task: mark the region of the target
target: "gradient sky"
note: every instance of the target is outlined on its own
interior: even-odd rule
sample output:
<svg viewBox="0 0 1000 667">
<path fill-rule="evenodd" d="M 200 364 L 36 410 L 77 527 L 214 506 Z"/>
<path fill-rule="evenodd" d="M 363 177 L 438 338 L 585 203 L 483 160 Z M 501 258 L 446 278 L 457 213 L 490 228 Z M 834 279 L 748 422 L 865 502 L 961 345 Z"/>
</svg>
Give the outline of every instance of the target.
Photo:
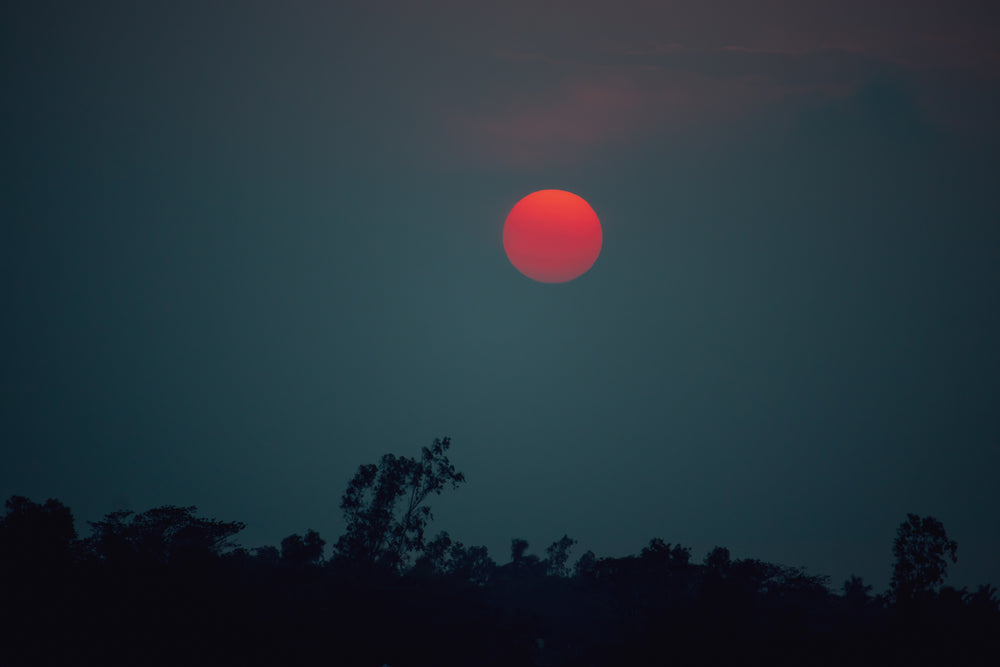
<svg viewBox="0 0 1000 667">
<path fill-rule="evenodd" d="M 1000 197 L 1000 7 L 996 2 L 816 1 L 295 3 L 37 2 L 6 3 L 0 14 L 0 169 L 0 496 L 58 497 L 74 509 L 80 530 L 112 509 L 194 504 L 208 517 L 247 522 L 241 543 L 254 547 L 312 527 L 332 542 L 344 529 L 338 501 L 355 469 L 387 452 L 412 456 L 439 435 L 453 437 L 452 459 L 469 483 L 434 500 L 437 528 L 506 562 L 511 537 L 526 537 L 537 554 L 565 532 L 599 555 L 635 554 L 654 536 L 691 546 L 697 561 L 713 546 L 831 576 L 834 587 L 855 572 L 882 590 L 888 585 L 894 531 L 908 512 L 937 516 L 960 546 L 950 584 L 1000 583 Z M 504 217 L 523 195 L 551 187 L 587 198 L 603 222 L 604 248 L 592 271 L 566 285 L 535 284 L 509 265 L 501 241 Z"/>
</svg>

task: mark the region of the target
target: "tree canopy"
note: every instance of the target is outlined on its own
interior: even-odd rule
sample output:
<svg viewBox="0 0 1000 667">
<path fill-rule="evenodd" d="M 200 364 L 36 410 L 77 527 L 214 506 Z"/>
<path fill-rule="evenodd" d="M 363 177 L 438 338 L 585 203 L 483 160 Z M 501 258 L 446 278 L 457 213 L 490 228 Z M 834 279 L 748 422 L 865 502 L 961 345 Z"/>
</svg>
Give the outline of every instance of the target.
<svg viewBox="0 0 1000 667">
<path fill-rule="evenodd" d="M 341 561 L 360 565 L 371 571 L 378 568 L 397 573 L 409 565 L 412 555 L 423 550 L 425 543 L 424 531 L 432 517 L 431 509 L 425 502 L 431 494 L 439 494 L 447 487 L 457 488 L 466 479 L 449 460 L 446 453 L 450 446 L 450 437 L 434 440 L 432 447 L 423 447 L 421 457 L 417 459 L 386 454 L 378 464 L 362 464 L 344 492 L 340 505 L 346 520 L 346 532 L 335 545 L 336 555 Z"/>
<path fill-rule="evenodd" d="M 949 538 L 942 523 L 932 516 L 923 517 L 910 513 L 905 521 L 899 525 L 893 547 L 893 554 L 895 558 L 891 583 L 892 592 L 898 602 L 907 602 L 926 597 L 937 590 L 947 574 L 947 559 L 957 563 L 957 543 Z"/>
<path fill-rule="evenodd" d="M 228 522 L 197 517 L 195 506 L 181 507 L 169 505 L 151 509 L 140 514 L 126 510 L 109 513 L 102 521 L 91 522 L 93 534 L 85 542 L 85 550 L 97 558 L 124 562 L 166 564 L 182 559 L 197 558 L 203 556 L 216 556 L 236 544 L 230 539 L 245 528 L 244 522 Z"/>
</svg>

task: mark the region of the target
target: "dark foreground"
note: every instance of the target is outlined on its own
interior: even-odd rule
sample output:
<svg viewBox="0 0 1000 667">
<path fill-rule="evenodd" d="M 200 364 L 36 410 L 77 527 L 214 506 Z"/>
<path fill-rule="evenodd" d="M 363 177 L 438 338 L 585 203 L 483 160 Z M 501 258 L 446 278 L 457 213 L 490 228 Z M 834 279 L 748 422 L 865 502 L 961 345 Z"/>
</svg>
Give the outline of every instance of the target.
<svg viewBox="0 0 1000 667">
<path fill-rule="evenodd" d="M 367 667 L 453 666 L 758 665 L 1000 665 L 1000 616 L 995 589 L 987 585 L 974 592 L 916 584 L 933 583 L 921 551 L 901 552 L 896 567 L 911 585 L 875 597 L 858 577 L 846 582 L 841 593 L 830 593 L 825 577 L 753 559 L 731 560 L 727 551 L 718 547 L 700 564 L 691 563 L 689 550 L 654 539 L 638 556 L 598 559 L 588 551 L 571 570 L 567 565 L 568 537 L 552 545 L 544 559 L 526 553 L 527 542 L 514 540 L 510 562 L 497 566 L 482 548 L 466 548 L 442 535 L 427 544 L 412 566 L 390 569 L 354 558 L 323 559 L 323 542 L 315 532 L 287 537 L 280 548 L 240 549 L 226 541 L 243 525 L 195 518 L 192 508 L 162 507 L 139 515 L 120 513 L 94 525 L 94 536 L 77 540 L 69 510 L 55 500 L 43 505 L 12 497 L 0 526 L 0 666 L 11 667 L 45 665 L 207 665 L 337 665 Z"/>
</svg>

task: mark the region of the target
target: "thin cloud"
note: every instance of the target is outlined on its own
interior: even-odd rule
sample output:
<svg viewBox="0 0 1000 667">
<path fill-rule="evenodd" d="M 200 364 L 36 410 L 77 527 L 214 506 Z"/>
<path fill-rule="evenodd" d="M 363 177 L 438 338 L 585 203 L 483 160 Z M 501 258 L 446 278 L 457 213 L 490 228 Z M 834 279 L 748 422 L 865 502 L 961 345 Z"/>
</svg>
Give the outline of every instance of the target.
<svg viewBox="0 0 1000 667">
<path fill-rule="evenodd" d="M 515 85 L 500 96 L 495 107 L 457 108 L 445 114 L 455 149 L 467 160 L 512 166 L 537 167 L 574 162 L 615 143 L 635 141 L 658 132 L 674 131 L 732 119 L 762 106 L 808 95 L 843 97 L 859 82 L 883 69 L 880 64 L 847 52 L 828 52 L 796 54 L 731 51 L 693 52 L 672 48 L 651 54 L 607 53 L 575 54 L 561 58 L 543 53 L 504 52 L 496 65 L 532 63 L 543 69 L 536 73 L 550 84 L 526 90 Z"/>
<path fill-rule="evenodd" d="M 959 109 L 957 93 L 949 82 L 973 76 L 972 88 L 1000 72 L 991 31 L 954 8 L 944 11 L 895 0 L 877 4 L 852 0 L 836 6 L 815 1 L 765 0 L 753 5 L 720 1 L 664 3 L 630 0 L 613 7 L 598 2 L 542 3 L 513 0 L 501 4 L 437 2 L 394 23 L 384 33 L 386 88 L 393 89 L 399 77 L 410 94 L 394 104 L 407 112 L 406 124 L 426 119 L 440 158 L 466 164 L 538 166 L 576 162 L 610 146 L 715 123 L 725 124 L 767 106 L 846 97 L 870 80 L 895 76 L 911 83 L 918 101 L 943 117 Z"/>
</svg>

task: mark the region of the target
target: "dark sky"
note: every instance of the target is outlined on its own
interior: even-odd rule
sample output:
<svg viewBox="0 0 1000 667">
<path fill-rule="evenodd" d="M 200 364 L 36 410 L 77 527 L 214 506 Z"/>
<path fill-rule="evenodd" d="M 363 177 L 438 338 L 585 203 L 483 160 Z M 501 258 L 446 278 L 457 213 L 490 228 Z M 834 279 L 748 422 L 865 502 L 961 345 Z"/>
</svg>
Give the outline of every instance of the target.
<svg viewBox="0 0 1000 667">
<path fill-rule="evenodd" d="M 81 529 L 112 509 L 194 504 L 208 517 L 247 521 L 244 545 L 271 544 L 311 526 L 333 542 L 343 529 L 338 500 L 355 469 L 387 452 L 412 456 L 439 435 L 453 437 L 452 459 L 469 483 L 436 499 L 433 525 L 506 561 L 511 537 L 527 538 L 536 553 L 566 532 L 600 556 L 635 553 L 654 536 L 691 546 L 697 561 L 713 546 L 830 575 L 836 587 L 852 572 L 887 587 L 894 531 L 908 511 L 940 518 L 960 548 L 951 584 L 1000 583 L 1000 205 L 1000 23 L 996 2 L 802 1 L 350 3 L 38 2 L 5 3 L 1 16 L 0 168 L 0 496 L 59 497 L 75 511 Z M 505 216 L 523 195 L 551 187 L 587 198 L 604 225 L 604 251 L 589 273 L 562 286 L 533 283 L 510 266 L 500 241 Z"/>
</svg>

